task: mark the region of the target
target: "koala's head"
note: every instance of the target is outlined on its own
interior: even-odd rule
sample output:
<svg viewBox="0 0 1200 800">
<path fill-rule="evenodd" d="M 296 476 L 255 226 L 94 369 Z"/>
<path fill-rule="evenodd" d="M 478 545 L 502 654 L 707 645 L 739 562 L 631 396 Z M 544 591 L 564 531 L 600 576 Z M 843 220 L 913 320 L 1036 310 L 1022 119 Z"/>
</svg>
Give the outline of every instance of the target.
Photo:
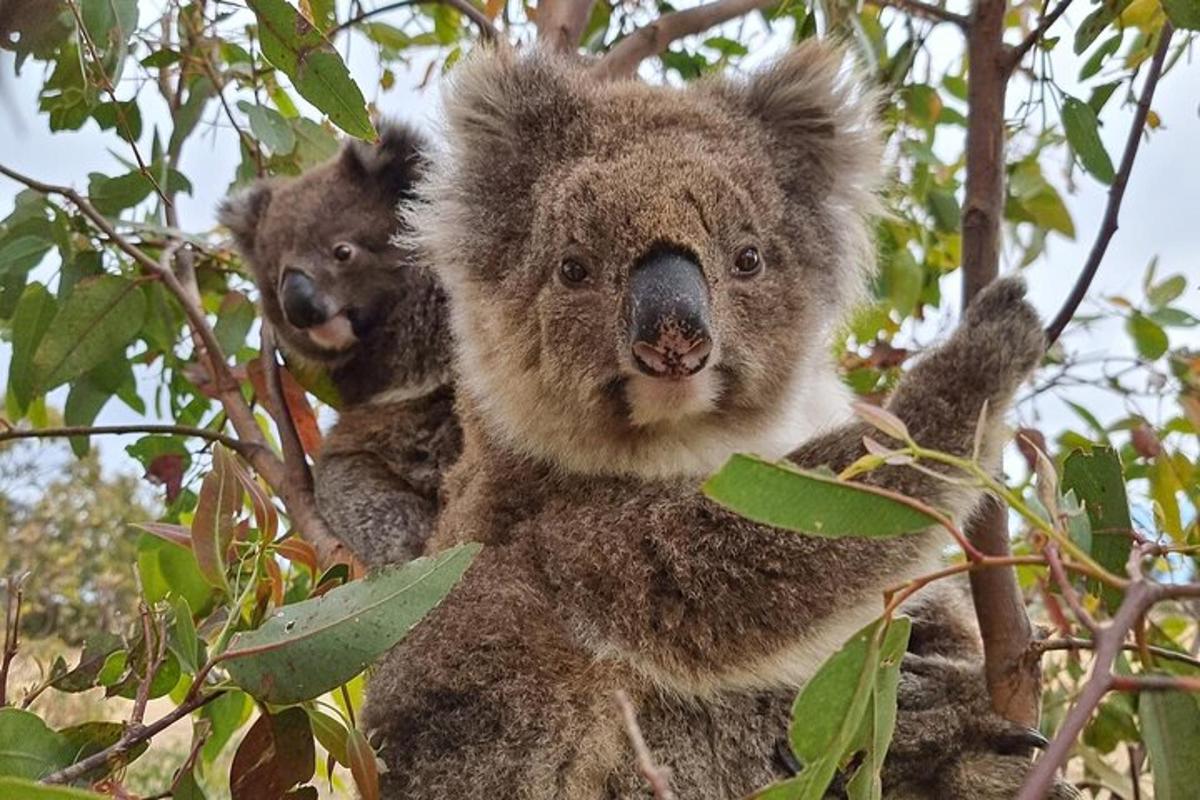
<svg viewBox="0 0 1200 800">
<path fill-rule="evenodd" d="M 520 57 L 507 50 L 485 50 L 456 69 L 445 100 L 450 150 L 409 212 L 418 239 L 451 295 L 460 385 L 479 421 L 510 448 L 575 471 L 651 475 L 690 474 L 714 469 L 736 449 L 780 456 L 828 419 L 828 398 L 844 399 L 828 358 L 830 329 L 863 290 L 873 260 L 868 229 L 881 165 L 881 141 L 872 124 L 873 98 L 847 69 L 841 51 L 809 44 L 748 79 L 709 80 L 684 89 L 598 81 L 581 65 L 541 53 Z"/>
<path fill-rule="evenodd" d="M 411 197 L 414 184 L 425 168 L 424 142 L 418 133 L 399 124 L 383 125 L 377 145 L 356 141 L 346 144 L 336 157 L 296 178 L 262 180 L 224 200 L 219 209 L 219 220 L 233 232 L 237 246 L 253 269 L 264 313 L 288 353 L 328 366 L 346 402 L 360 402 L 387 390 L 398 393 L 426 391 L 447 379 L 450 353 L 444 294 L 433 273 L 415 260 L 410 251 L 396 244 L 398 203 Z"/>
</svg>

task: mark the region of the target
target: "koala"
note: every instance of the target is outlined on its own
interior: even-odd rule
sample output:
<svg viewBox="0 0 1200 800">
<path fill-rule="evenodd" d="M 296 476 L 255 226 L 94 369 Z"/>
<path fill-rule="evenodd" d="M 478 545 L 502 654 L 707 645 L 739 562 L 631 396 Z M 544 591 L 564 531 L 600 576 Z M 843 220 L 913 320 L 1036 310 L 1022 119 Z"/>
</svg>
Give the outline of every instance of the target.
<svg viewBox="0 0 1200 800">
<path fill-rule="evenodd" d="M 486 544 L 459 587 L 375 667 L 363 715 L 385 761 L 384 797 L 610 798 L 644 796 L 611 694 L 621 688 L 633 699 L 654 754 L 673 767 L 673 787 L 682 798 L 726 798 L 748 793 L 790 769 L 777 744 L 794 692 L 847 636 L 879 614 L 882 589 L 933 569 L 946 542 L 936 530 L 889 539 L 829 539 L 786 532 L 738 517 L 697 492 L 700 480 L 742 449 L 804 467 L 842 469 L 864 453 L 863 436 L 887 437 L 846 415 L 846 395 L 827 356 L 826 337 L 863 291 L 870 272 L 869 223 L 882 155 L 869 93 L 856 90 L 838 51 L 809 43 L 746 79 L 712 78 L 683 89 L 597 81 L 579 64 L 548 54 L 485 48 L 457 66 L 445 98 L 450 150 L 425 179 L 408 214 L 414 239 L 448 290 L 464 451 L 447 480 L 453 498 L 440 519 L 435 547 L 473 539 Z M 1045 336 L 1019 282 L 1002 281 L 982 292 L 948 341 L 924 355 L 900 382 L 888 405 L 923 445 L 967 456 L 983 411 L 982 457 L 998 464 L 1006 406 L 1043 354 Z M 976 489 L 891 465 L 859 479 L 933 503 L 960 518 L 979 500 Z M 969 785 L 980 798 L 1012 797 L 1024 769 L 1010 770 L 1004 783 L 953 781 L 971 761 L 924 764 L 925 797 L 945 797 L 945 785 Z M 916 685 L 911 713 L 932 710 Z M 904 774 L 889 783 L 907 793 Z"/>
<path fill-rule="evenodd" d="M 292 180 L 263 180 L 225 200 L 218 213 L 254 272 L 264 316 L 276 332 L 287 355 L 327 367 L 344 404 L 315 464 L 315 491 L 318 509 L 335 534 L 368 566 L 407 561 L 421 553 L 438 516 L 442 478 L 462 447 L 451 382 L 449 324 L 446 297 L 435 276 L 394 240 L 397 204 L 410 196 L 414 184 L 426 166 L 424 140 L 415 131 L 397 124 L 384 124 L 378 144 L 350 143 L 335 158 Z"/>
</svg>

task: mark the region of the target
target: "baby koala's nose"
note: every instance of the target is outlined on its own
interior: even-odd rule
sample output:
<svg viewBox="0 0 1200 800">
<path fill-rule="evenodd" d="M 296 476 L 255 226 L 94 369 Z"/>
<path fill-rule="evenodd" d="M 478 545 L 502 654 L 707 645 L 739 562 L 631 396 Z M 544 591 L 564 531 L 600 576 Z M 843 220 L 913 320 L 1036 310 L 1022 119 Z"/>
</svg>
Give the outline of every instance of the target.
<svg viewBox="0 0 1200 800">
<path fill-rule="evenodd" d="M 704 368 L 713 349 L 707 284 L 700 268 L 691 255 L 672 249 L 654 250 L 636 266 L 631 276 L 629 289 L 630 337 L 633 361 L 640 372 L 656 378 L 682 379 L 696 373 Z"/>
<path fill-rule="evenodd" d="M 324 298 L 312 278 L 299 270 L 287 269 L 284 274 L 280 290 L 283 312 L 289 323 L 300 329 L 306 329 L 318 326 L 326 322 L 330 315 Z"/>
</svg>

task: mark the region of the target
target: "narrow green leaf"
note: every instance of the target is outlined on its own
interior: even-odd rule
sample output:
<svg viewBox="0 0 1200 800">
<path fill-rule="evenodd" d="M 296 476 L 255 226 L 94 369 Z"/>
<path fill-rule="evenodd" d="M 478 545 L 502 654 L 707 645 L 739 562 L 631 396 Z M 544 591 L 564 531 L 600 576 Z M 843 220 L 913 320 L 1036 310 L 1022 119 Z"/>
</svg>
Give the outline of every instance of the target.
<svg viewBox="0 0 1200 800">
<path fill-rule="evenodd" d="M 1067 96 L 1064 100 L 1062 108 L 1062 120 L 1068 141 L 1085 169 L 1103 183 L 1110 184 L 1115 177 L 1115 173 L 1112 162 L 1099 135 L 1097 116 L 1090 105 L 1073 97 Z"/>
<path fill-rule="evenodd" d="M 1127 320 L 1126 330 L 1133 339 L 1139 355 L 1148 360 L 1153 361 L 1165 354 L 1169 346 L 1168 336 L 1162 328 L 1148 317 L 1138 312 L 1134 312 Z"/>
<path fill-rule="evenodd" d="M 142 327 L 145 310 L 145 298 L 132 281 L 119 277 L 106 275 L 81 280 L 60 306 L 49 328 L 34 354 L 32 366 L 36 393 L 43 393 L 75 378 L 124 350 Z"/>
<path fill-rule="evenodd" d="M 883 764 L 895 730 L 897 711 L 897 698 L 902 660 L 907 647 L 912 623 L 906 618 L 898 618 L 889 626 L 880 649 L 879 664 L 875 674 L 872 694 L 863 722 L 863 727 L 850 747 L 852 751 L 862 753 L 861 763 L 847 784 L 849 800 L 881 800 L 883 788 L 882 777 Z"/>
<path fill-rule="evenodd" d="M 1147 299 L 1156 309 L 1164 306 L 1181 296 L 1187 288 L 1187 281 L 1185 276 L 1177 274 L 1169 277 L 1151 287 L 1147 293 Z"/>
<path fill-rule="evenodd" d="M 9 798 L 16 800 L 110 800 L 109 796 L 69 787 L 48 785 L 13 777 L 0 777 L 0 797 Z"/>
<path fill-rule="evenodd" d="M 236 634 L 222 660 L 233 682 L 260 700 L 276 704 L 296 703 L 315 698 L 351 679 L 399 641 L 426 614 L 438 604 L 460 578 L 480 548 L 478 544 L 469 544 L 399 566 L 387 567 L 362 579 L 334 589 L 321 597 L 282 607 L 257 630 Z"/>
<path fill-rule="evenodd" d="M 295 135 L 288 121 L 274 109 L 240 100 L 237 105 L 247 116 L 253 135 L 275 155 L 286 155 L 292 152 L 296 145 Z"/>
<path fill-rule="evenodd" d="M 33 361 L 34 355 L 57 313 L 57 301 L 43 285 L 35 282 L 26 286 L 17 303 L 12 322 L 12 355 L 9 370 L 9 384 L 12 395 L 18 406 L 18 411 L 23 414 L 37 391 Z"/>
<path fill-rule="evenodd" d="M 248 5 L 255 13 L 259 23 L 262 49 L 264 57 L 291 79 L 297 91 L 317 108 L 326 113 L 334 124 L 351 135 L 363 139 L 374 139 L 377 135 L 367 112 L 365 99 L 340 56 L 320 32 L 283 0 L 248 0 Z"/>
<path fill-rule="evenodd" d="M 747 455 L 735 455 L 721 470 L 704 484 L 703 491 L 709 498 L 754 521 L 807 534 L 831 538 L 850 537 L 889 537 L 927 529 L 938 523 L 933 517 L 906 504 L 892 493 L 864 484 L 842 481 L 825 474 L 801 470 L 785 464 L 774 464 Z"/>
<path fill-rule="evenodd" d="M 53 247 L 53 243 L 39 236 L 31 235 L 22 235 L 3 242 L 0 246 L 0 277 L 26 273 L 31 269 L 39 264 L 44 257 Z"/>
<path fill-rule="evenodd" d="M 348 732 L 346 726 L 342 722 L 330 715 L 316 709 L 307 709 L 313 731 L 319 743 L 334 759 L 338 764 L 349 767 L 350 763 L 347 751 L 347 742 Z"/>
<path fill-rule="evenodd" d="M 1121 463 L 1117 452 L 1109 447 L 1095 447 L 1090 453 L 1078 449 L 1069 455 L 1063 465 L 1061 483 L 1062 491 L 1072 491 L 1086 511 L 1091 531 L 1091 555 L 1105 568 L 1119 575 L 1124 575 L 1132 543 L 1132 524 Z M 1089 591 L 1099 594 L 1110 611 L 1114 611 L 1123 598 L 1122 593 L 1095 580 L 1089 579 Z"/>
<path fill-rule="evenodd" d="M 1194 693 L 1181 692 L 1143 692 L 1139 699 L 1139 713 L 1142 723 L 1144 741 L 1149 754 L 1155 790 L 1154 800 L 1192 800 L 1200 783 L 1200 699 Z"/>
<path fill-rule="evenodd" d="M 0 708 L 0 776 L 8 776 L 35 780 L 70 764 L 74 753 L 67 739 L 51 729 L 36 715 L 30 712 L 13 708 Z"/>
<path fill-rule="evenodd" d="M 195 674 L 199 667 L 199 641 L 191 610 L 185 597 L 176 596 L 173 604 L 175 617 L 173 631 L 173 645 L 182 664 L 191 674 Z"/>
</svg>

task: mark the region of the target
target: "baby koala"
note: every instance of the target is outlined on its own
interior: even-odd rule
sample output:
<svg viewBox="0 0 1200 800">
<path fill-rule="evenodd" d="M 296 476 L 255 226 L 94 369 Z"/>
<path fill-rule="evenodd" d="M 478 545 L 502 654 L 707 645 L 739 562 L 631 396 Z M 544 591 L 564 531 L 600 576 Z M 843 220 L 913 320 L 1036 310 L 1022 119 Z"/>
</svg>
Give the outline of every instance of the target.
<svg viewBox="0 0 1200 800">
<path fill-rule="evenodd" d="M 421 554 L 439 512 L 442 476 L 461 451 L 461 431 L 455 413 L 449 366 L 450 346 L 446 299 L 434 275 L 393 239 L 398 231 L 396 205 L 408 197 L 426 165 L 424 139 L 409 127 L 391 123 L 381 126 L 379 143 L 350 142 L 336 157 L 294 179 L 263 179 L 224 200 L 218 219 L 230 229 L 259 286 L 263 313 L 290 358 L 316 362 L 329 370 L 343 402 L 339 421 L 328 435 L 315 466 L 315 495 L 320 513 L 335 534 L 368 566 L 406 561 Z"/>
</svg>

